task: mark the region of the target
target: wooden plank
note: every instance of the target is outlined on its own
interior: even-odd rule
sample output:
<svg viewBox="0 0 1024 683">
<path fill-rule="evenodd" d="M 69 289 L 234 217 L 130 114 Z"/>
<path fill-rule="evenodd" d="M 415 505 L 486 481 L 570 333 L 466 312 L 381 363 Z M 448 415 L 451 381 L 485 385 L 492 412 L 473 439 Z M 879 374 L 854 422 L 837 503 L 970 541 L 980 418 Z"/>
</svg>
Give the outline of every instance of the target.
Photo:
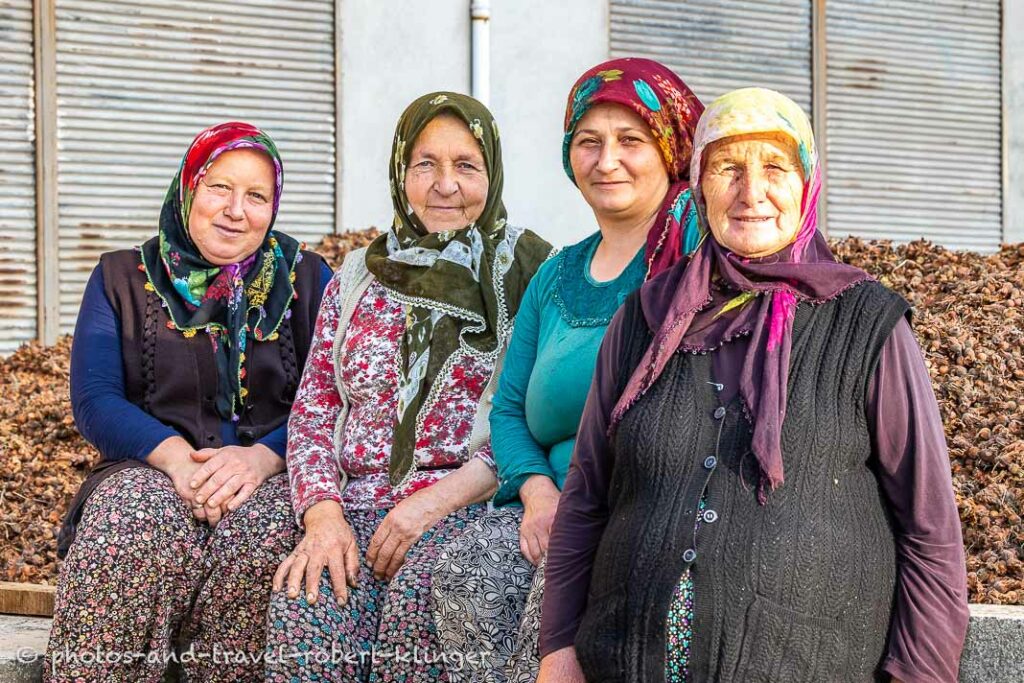
<svg viewBox="0 0 1024 683">
<path fill-rule="evenodd" d="M 42 585 L 8 582 L 0 582 L 0 613 L 9 614 L 52 617 L 54 604 L 55 587 Z"/>
</svg>

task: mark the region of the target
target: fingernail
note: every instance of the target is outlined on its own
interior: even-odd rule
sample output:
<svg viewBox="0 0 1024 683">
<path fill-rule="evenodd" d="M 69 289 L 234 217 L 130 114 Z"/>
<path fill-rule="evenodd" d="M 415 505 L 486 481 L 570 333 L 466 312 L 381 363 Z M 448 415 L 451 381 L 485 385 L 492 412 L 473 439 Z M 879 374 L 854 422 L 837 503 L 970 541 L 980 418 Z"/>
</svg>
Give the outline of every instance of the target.
<svg viewBox="0 0 1024 683">
<path fill-rule="evenodd" d="M 204 503 L 205 499 L 205 498 L 201 496 L 197 496 L 196 499 L 197 502 L 201 504 Z"/>
<path fill-rule="evenodd" d="M 312 604 L 316 602 L 316 595 L 313 593 L 307 593 L 306 598 L 308 603 Z"/>
<path fill-rule="evenodd" d="M 198 482 L 193 480 L 193 481 L 190 482 L 190 487 L 192 488 L 196 488 L 198 484 Z"/>
</svg>

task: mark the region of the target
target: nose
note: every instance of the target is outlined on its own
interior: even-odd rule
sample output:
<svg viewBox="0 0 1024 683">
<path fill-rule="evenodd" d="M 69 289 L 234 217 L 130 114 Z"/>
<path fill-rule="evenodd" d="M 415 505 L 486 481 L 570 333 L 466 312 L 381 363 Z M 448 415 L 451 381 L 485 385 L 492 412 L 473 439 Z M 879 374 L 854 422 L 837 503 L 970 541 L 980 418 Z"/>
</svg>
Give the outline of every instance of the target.
<svg viewBox="0 0 1024 683">
<path fill-rule="evenodd" d="M 619 165 L 619 149 L 617 143 L 610 141 L 606 141 L 601 145 L 600 155 L 598 159 L 597 170 L 603 173 L 610 173 L 616 170 Z"/>
<path fill-rule="evenodd" d="M 434 186 L 435 190 L 443 197 L 448 197 L 453 195 L 459 191 L 458 180 L 453 166 L 445 164 L 438 167 Z"/>
<path fill-rule="evenodd" d="M 245 194 L 242 192 L 235 191 L 231 193 L 224 210 L 224 214 L 230 219 L 236 221 L 244 219 L 244 206 Z"/>
<path fill-rule="evenodd" d="M 767 188 L 768 186 L 767 177 L 763 170 L 759 169 L 747 169 L 740 181 L 741 185 L 740 190 L 740 200 L 746 205 L 750 207 L 756 207 L 767 199 Z"/>
</svg>

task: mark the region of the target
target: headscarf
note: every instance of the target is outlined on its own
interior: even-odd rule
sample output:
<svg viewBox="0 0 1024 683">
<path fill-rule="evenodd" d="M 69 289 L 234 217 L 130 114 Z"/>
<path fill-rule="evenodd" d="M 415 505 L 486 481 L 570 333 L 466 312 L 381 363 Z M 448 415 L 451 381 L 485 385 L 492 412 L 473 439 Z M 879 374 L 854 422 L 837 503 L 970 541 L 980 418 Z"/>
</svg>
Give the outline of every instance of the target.
<svg viewBox="0 0 1024 683">
<path fill-rule="evenodd" d="M 761 258 L 746 258 L 731 252 L 712 239 L 706 239 L 688 262 L 682 262 L 663 277 L 642 286 L 641 301 L 646 321 L 655 335 L 613 411 L 611 422 L 613 431 L 625 413 L 659 377 L 675 351 L 710 351 L 739 335 L 752 334 L 740 377 L 740 395 L 753 422 L 752 448 L 762 475 L 758 494 L 760 503 L 766 503 L 768 489 L 774 489 L 784 482 L 780 433 L 786 410 L 788 376 L 794 314 L 798 302 L 822 303 L 869 279 L 867 272 L 837 262 L 817 227 L 817 204 L 821 186 L 820 170 L 810 123 L 800 107 L 782 94 L 762 88 L 746 88 L 722 95 L 706 109 L 697 127 L 691 174 L 702 230 L 709 229 L 700 184 L 703 150 L 716 140 L 749 133 L 783 133 L 796 143 L 805 182 L 802 199 L 800 226 L 793 242 L 778 252 Z"/>
<path fill-rule="evenodd" d="M 576 183 L 570 163 L 571 142 L 578 123 L 590 108 L 600 103 L 615 103 L 633 110 L 647 123 L 658 145 L 669 177 L 670 187 L 648 236 L 645 251 L 648 279 L 667 269 L 696 248 L 699 238 L 696 213 L 689 188 L 690 168 L 694 130 L 704 107 L 698 98 L 674 72 L 658 62 L 642 58 L 621 58 L 607 61 L 588 70 L 580 77 L 570 91 L 564 121 L 563 166 L 570 179 Z"/>
<path fill-rule="evenodd" d="M 401 340 L 397 414 L 388 474 L 392 486 L 400 489 L 415 471 L 414 451 L 423 420 L 438 400 L 436 378 L 445 376 L 465 355 L 494 362 L 511 335 L 512 323 L 527 285 L 552 248 L 533 232 L 508 225 L 502 200 L 503 172 L 498 128 L 489 110 L 480 102 L 468 96 L 450 92 L 436 92 L 422 96 L 409 105 L 398 121 L 389 166 L 390 188 L 395 217 L 391 229 L 373 241 L 366 252 L 366 264 L 371 273 L 406 309 L 406 328 Z M 409 205 L 404 186 L 408 161 L 418 136 L 431 120 L 441 114 L 450 114 L 463 121 L 479 144 L 488 173 L 488 195 L 480 218 L 463 228 L 430 234 Z"/>
<path fill-rule="evenodd" d="M 145 287 L 159 296 L 169 316 L 168 327 L 191 337 L 201 330 L 209 335 L 218 368 L 216 410 L 223 419 L 239 420 L 248 392 L 246 387 L 245 352 L 251 336 L 258 342 L 276 338 L 278 327 L 290 314 L 289 305 L 296 295 L 293 288 L 294 268 L 301 258 L 300 245 L 293 239 L 272 229 L 278 210 L 283 184 L 282 162 L 274 142 L 266 133 L 248 123 L 228 122 L 208 128 L 197 135 L 186 152 L 165 196 L 160 216 L 158 235 L 141 246 L 141 259 L 148 281 Z M 268 155 L 275 169 L 272 223 L 258 249 L 238 263 L 220 266 L 207 262 L 188 232 L 189 215 L 197 186 L 215 160 L 223 153 L 242 148 L 259 150 Z"/>
</svg>

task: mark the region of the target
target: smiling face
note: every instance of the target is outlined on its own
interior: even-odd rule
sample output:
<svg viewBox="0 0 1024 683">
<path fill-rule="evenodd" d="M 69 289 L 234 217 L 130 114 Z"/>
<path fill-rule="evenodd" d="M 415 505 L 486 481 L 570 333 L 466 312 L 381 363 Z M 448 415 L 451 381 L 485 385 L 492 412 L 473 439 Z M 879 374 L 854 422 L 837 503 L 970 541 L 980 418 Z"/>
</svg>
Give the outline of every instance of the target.
<svg viewBox="0 0 1024 683">
<path fill-rule="evenodd" d="M 700 183 L 706 207 L 707 219 L 714 237 L 719 244 L 740 256 L 754 258 L 773 254 L 793 242 L 800 228 L 801 208 L 804 181 L 796 146 L 792 139 L 781 133 L 757 134 L 728 137 L 709 144 L 705 153 Z"/>
<path fill-rule="evenodd" d="M 222 153 L 216 158 L 197 185 L 191 206 L 188 223 L 189 235 L 204 259 L 215 265 L 225 265 L 240 262 L 253 253 L 261 244 L 272 221 L 275 186 L 275 172 L 272 160 L 263 152 L 251 149 L 237 149 Z"/>
<path fill-rule="evenodd" d="M 574 132 L 570 149 L 570 163 L 578 188 L 599 219 L 627 220 L 635 216 L 638 220 L 654 214 L 662 203 L 669 187 L 668 174 L 658 146 L 649 127 L 639 115 L 624 106 L 612 103 L 602 103 L 592 107 L 580 120 Z"/>
<path fill-rule="evenodd" d="M 431 120 L 416 138 L 409 160 L 405 180 L 405 193 L 413 212 L 430 233 L 466 228 L 480 217 L 486 205 L 489 183 L 484 157 L 479 144 L 463 121 L 454 116 L 442 114 Z"/>
</svg>

